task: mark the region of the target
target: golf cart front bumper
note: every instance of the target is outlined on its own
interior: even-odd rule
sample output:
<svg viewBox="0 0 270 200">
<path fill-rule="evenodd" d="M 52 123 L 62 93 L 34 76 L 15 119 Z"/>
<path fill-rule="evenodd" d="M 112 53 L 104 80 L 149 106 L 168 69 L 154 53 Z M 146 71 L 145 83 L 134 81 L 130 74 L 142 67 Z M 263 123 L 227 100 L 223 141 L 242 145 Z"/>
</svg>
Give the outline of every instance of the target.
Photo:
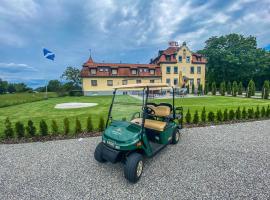
<svg viewBox="0 0 270 200">
<path fill-rule="evenodd" d="M 104 159 L 112 163 L 115 163 L 121 160 L 121 151 L 117 150 L 114 149 L 110 147 L 103 143 L 102 154 L 103 159 Z"/>
</svg>

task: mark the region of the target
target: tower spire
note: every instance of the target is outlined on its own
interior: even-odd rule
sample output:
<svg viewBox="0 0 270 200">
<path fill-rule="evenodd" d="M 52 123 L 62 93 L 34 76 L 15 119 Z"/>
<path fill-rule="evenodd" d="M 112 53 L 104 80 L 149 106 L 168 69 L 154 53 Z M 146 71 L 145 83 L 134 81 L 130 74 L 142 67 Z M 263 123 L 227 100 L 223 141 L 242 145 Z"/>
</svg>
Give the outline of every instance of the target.
<svg viewBox="0 0 270 200">
<path fill-rule="evenodd" d="M 91 56 L 91 49 L 89 49 L 90 55 L 89 56 L 88 63 L 93 63 L 93 60 Z"/>
</svg>

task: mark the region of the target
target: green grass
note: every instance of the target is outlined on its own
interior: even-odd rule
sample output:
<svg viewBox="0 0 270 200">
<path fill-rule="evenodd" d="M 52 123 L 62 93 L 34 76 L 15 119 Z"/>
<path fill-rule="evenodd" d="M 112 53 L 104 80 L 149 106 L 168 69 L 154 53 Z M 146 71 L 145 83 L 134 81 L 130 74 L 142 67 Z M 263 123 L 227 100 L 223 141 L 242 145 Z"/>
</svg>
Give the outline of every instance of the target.
<svg viewBox="0 0 270 200">
<path fill-rule="evenodd" d="M 0 95 L 0 108 L 12 105 L 16 105 L 25 103 L 39 101 L 44 99 L 45 95 L 45 93 L 17 93 L 15 94 L 8 94 Z M 49 92 L 48 95 L 49 99 L 51 97 L 57 97 L 57 94 L 52 92 Z"/>
<path fill-rule="evenodd" d="M 60 129 L 63 129 L 63 120 L 66 116 L 70 119 L 71 125 L 71 130 L 74 131 L 75 118 L 78 117 L 84 129 L 86 125 L 86 118 L 91 115 L 95 127 L 98 127 L 98 123 L 100 116 L 104 117 L 106 119 L 111 101 L 111 96 L 97 96 L 93 97 L 65 97 L 51 98 L 47 100 L 27 103 L 0 108 L 0 137 L 4 129 L 4 121 L 8 116 L 13 124 L 17 121 L 22 121 L 25 125 L 29 119 L 33 120 L 37 128 L 40 120 L 43 119 L 48 123 L 49 127 L 52 119 L 56 120 Z M 265 106 L 270 105 L 270 101 L 268 100 L 231 97 L 210 96 L 209 97 L 187 98 L 176 99 L 176 106 L 183 106 L 185 113 L 189 108 L 193 117 L 195 110 L 199 110 L 199 114 L 204 106 L 206 107 L 206 111 L 213 111 L 215 112 L 219 109 L 223 110 L 226 108 L 231 109 L 235 109 L 240 106 L 242 109 L 245 105 L 246 108 L 260 106 Z M 98 103 L 99 105 L 94 107 L 63 110 L 55 109 L 54 106 L 59 103 L 66 103 L 68 102 L 85 102 Z M 114 113 L 117 113 L 117 117 L 122 117 L 126 116 L 128 120 L 132 113 L 141 110 L 139 106 L 127 105 L 122 105 L 118 104 L 113 109 Z M 128 96 L 118 96 L 122 102 L 130 102 L 135 103 L 140 101 Z M 163 100 L 154 100 L 157 102 L 171 102 L 170 98 Z"/>
</svg>

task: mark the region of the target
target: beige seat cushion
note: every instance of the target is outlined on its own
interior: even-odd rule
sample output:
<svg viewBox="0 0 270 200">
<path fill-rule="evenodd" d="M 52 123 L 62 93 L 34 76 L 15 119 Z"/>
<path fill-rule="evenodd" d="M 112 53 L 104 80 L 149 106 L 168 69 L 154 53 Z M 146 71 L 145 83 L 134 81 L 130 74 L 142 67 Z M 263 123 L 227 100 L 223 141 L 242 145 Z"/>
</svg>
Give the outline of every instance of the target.
<svg viewBox="0 0 270 200">
<path fill-rule="evenodd" d="M 160 132 L 164 131 L 165 125 L 166 127 L 166 122 L 159 121 L 155 120 L 145 119 L 145 128 L 148 128 L 153 130 L 160 131 Z M 130 122 L 135 123 L 141 125 L 142 123 L 142 118 L 137 118 L 135 119 L 134 119 Z"/>
<path fill-rule="evenodd" d="M 156 107 L 153 105 L 146 105 L 149 107 L 154 110 L 155 114 L 154 115 L 158 117 L 164 117 L 169 116 L 171 112 L 170 107 L 161 105 L 160 106 L 156 106 Z"/>
</svg>

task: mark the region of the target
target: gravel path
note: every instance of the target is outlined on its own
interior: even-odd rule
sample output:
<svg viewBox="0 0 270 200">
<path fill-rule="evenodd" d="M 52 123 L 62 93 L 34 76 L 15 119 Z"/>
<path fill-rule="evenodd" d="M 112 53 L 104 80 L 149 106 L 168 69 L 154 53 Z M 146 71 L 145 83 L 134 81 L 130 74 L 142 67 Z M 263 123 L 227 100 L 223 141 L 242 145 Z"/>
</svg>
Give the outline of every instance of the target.
<svg viewBox="0 0 270 200">
<path fill-rule="evenodd" d="M 270 199 L 270 121 L 260 121 L 247 123 L 200 128 L 185 129 L 180 142 L 175 146 L 170 145 L 152 159 L 147 159 L 141 180 L 135 185 L 127 182 L 123 177 L 123 164 L 98 164 L 93 157 L 93 152 L 100 138 L 88 138 L 81 141 L 75 140 L 68 140 L 48 142 L 11 145 L 0 145 L 0 200 L 13 199 L 120 199 L 225 199 Z"/>
</svg>

